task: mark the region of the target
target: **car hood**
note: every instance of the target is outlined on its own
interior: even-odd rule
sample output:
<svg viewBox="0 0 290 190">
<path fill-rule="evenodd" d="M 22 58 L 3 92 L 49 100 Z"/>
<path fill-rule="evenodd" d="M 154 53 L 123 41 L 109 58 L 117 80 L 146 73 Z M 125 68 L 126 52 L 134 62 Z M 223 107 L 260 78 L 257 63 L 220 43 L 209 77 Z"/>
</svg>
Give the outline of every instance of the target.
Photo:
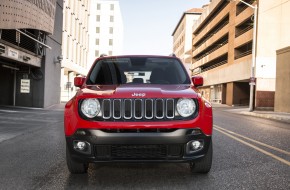
<svg viewBox="0 0 290 190">
<path fill-rule="evenodd" d="M 100 98 L 196 98 L 197 94 L 196 90 L 193 86 L 189 85 L 153 85 L 151 84 L 147 85 L 145 84 L 141 85 L 125 84 L 120 85 L 88 85 L 78 91 L 78 96 L 86 96 L 87 98 L 91 98 L 95 97 Z"/>
</svg>

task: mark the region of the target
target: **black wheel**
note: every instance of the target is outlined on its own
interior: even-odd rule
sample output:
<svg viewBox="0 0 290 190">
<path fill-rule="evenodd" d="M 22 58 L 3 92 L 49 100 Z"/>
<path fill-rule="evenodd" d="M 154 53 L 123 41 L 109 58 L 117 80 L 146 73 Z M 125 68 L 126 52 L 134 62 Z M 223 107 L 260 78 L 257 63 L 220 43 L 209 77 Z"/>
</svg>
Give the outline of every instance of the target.
<svg viewBox="0 0 290 190">
<path fill-rule="evenodd" d="M 213 149 L 212 145 L 212 141 L 211 140 L 208 151 L 206 155 L 202 160 L 195 162 L 188 163 L 190 164 L 190 168 L 192 173 L 208 173 L 210 171 L 212 163 Z"/>
<path fill-rule="evenodd" d="M 70 172 L 70 173 L 75 174 L 81 174 L 86 173 L 88 168 L 88 164 L 86 163 L 80 163 L 73 160 L 72 159 L 69 151 L 67 147 L 66 149 L 66 158 L 67 166 Z"/>
</svg>

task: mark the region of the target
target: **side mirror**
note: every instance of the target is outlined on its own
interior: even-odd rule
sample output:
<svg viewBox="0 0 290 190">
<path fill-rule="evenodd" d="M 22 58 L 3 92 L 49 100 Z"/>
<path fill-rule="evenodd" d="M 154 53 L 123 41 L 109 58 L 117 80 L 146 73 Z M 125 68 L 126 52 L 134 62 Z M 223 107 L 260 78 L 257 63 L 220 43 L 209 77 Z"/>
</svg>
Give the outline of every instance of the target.
<svg viewBox="0 0 290 190">
<path fill-rule="evenodd" d="M 203 86 L 203 77 L 199 76 L 193 76 L 192 79 L 192 81 L 195 87 L 202 86 Z"/>
<path fill-rule="evenodd" d="M 77 87 L 81 87 L 84 83 L 86 78 L 84 77 L 75 77 L 74 80 L 74 85 Z"/>
</svg>

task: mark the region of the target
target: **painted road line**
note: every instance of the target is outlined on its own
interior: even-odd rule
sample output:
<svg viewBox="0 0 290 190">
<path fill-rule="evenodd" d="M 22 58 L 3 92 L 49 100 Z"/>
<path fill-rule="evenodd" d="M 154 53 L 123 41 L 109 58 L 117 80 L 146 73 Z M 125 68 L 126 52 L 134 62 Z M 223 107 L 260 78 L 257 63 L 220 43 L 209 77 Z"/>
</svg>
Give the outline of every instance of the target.
<svg viewBox="0 0 290 190">
<path fill-rule="evenodd" d="M 17 113 L 19 111 L 9 110 L 4 110 L 0 109 L 0 112 L 13 113 Z"/>
<path fill-rule="evenodd" d="M 230 134 L 215 127 L 214 129 L 227 136 L 234 139 L 234 140 L 238 141 L 243 144 L 253 148 L 254 149 L 275 159 L 289 166 L 290 166 L 290 162 L 282 158 L 275 155 L 260 148 L 247 142 L 240 139 Z"/>
<path fill-rule="evenodd" d="M 222 130 L 226 132 L 240 137 L 255 143 L 263 146 L 268 148 L 279 152 L 287 155 L 290 155 L 290 152 L 280 149 L 264 143 L 254 140 L 244 136 L 231 131 L 220 127 L 216 125 L 213 126 L 216 128 Z"/>
</svg>

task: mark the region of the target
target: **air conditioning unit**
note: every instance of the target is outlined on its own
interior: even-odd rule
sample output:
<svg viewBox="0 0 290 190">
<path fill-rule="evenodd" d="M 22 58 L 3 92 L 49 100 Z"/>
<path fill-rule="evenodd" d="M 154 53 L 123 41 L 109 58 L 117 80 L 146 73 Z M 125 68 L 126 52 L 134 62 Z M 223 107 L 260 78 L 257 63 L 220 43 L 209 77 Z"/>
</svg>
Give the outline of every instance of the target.
<svg viewBox="0 0 290 190">
<path fill-rule="evenodd" d="M 2 44 L 0 44 L 0 54 L 4 54 L 5 52 L 5 46 Z"/>
</svg>

